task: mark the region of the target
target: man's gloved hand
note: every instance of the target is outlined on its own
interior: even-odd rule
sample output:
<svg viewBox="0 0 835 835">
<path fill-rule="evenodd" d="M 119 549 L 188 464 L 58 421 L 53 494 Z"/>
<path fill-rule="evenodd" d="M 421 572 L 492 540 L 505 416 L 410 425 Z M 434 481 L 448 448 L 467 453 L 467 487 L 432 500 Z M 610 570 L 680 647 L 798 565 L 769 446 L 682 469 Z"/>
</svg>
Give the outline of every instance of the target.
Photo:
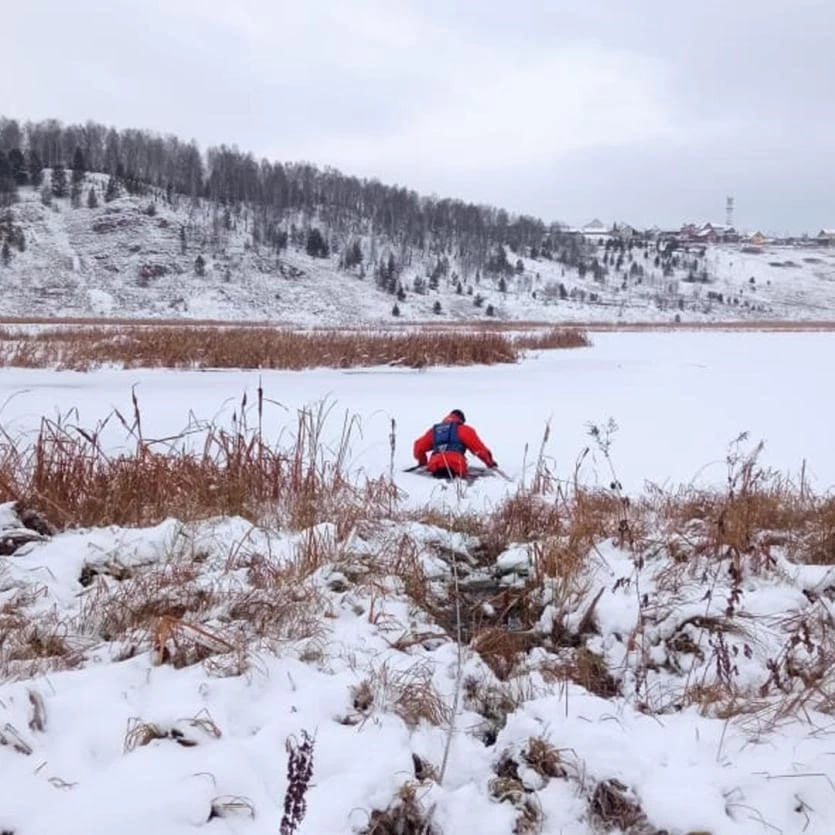
<svg viewBox="0 0 835 835">
<path fill-rule="evenodd" d="M 489 464 L 488 463 L 488 468 L 497 468 L 498 466 L 497 462 L 493 461 Z"/>
</svg>

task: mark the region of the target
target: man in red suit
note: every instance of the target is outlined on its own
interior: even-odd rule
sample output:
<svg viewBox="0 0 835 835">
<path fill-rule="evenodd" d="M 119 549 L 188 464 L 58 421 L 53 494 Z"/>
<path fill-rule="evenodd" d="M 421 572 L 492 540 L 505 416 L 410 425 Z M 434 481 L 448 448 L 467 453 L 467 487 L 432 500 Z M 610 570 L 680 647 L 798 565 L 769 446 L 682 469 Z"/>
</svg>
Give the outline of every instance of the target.
<svg viewBox="0 0 835 835">
<path fill-rule="evenodd" d="M 464 413 L 458 409 L 453 409 L 441 422 L 434 425 L 415 441 L 413 451 L 419 466 L 424 466 L 435 478 L 445 478 L 466 477 L 468 469 L 465 452 L 469 451 L 476 456 L 489 468 L 497 467 L 490 450 L 482 442 L 474 428 L 467 425 Z"/>
</svg>

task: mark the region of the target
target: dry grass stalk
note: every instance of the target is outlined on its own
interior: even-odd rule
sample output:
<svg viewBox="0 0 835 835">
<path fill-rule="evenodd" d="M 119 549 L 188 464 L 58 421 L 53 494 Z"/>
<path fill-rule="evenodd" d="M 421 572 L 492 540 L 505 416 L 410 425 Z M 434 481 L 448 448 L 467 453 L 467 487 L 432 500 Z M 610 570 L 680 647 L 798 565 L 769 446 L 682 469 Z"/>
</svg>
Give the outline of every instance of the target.
<svg viewBox="0 0 835 835">
<path fill-rule="evenodd" d="M 334 407 L 324 404 L 299 410 L 295 432 L 287 444 L 267 445 L 261 433 L 263 397 L 259 388 L 257 428 L 250 428 L 246 422 L 246 397 L 241 402 L 241 418 L 234 417 L 232 432 L 213 425 L 198 427 L 204 441 L 199 449 L 187 443 L 189 432 L 174 438 L 151 440 L 142 436 L 142 417 L 136 397 L 131 421 L 115 411 L 91 432 L 72 425 L 66 420 L 43 420 L 35 440 L 15 439 L 0 430 L 0 501 L 17 501 L 30 510 L 40 508 L 48 530 L 77 526 L 150 525 L 172 516 L 184 521 L 222 515 L 239 515 L 255 521 L 267 516 L 298 530 L 325 521 L 335 522 L 342 533 L 362 520 L 388 514 L 399 492 L 389 479 L 352 479 L 346 471 L 351 442 L 359 427 L 356 418 L 344 417 L 339 437 L 333 449 L 325 443 L 324 432 Z M 105 426 L 115 417 L 137 446 L 133 454 L 108 455 L 99 441 Z"/>
<path fill-rule="evenodd" d="M 591 343 L 585 331 L 575 327 L 570 328 L 552 327 L 544 331 L 524 333 L 515 337 L 513 341 L 516 346 L 523 349 L 537 350 L 554 349 L 564 349 L 590 346 Z"/>
<path fill-rule="evenodd" d="M 560 681 L 569 680 L 589 691 L 603 698 L 611 698 L 621 695 L 622 690 L 620 682 L 610 674 L 604 657 L 583 646 L 581 646 L 572 652 L 569 660 L 556 660 L 541 667 L 540 671 L 546 681 Z"/>
<path fill-rule="evenodd" d="M 33 749 L 23 738 L 14 726 L 6 722 L 0 730 L 0 746 L 6 746 L 10 747 L 17 752 L 28 756 L 33 753 Z"/>
<path fill-rule="evenodd" d="M 591 819 L 604 833 L 614 830 L 630 835 L 658 835 L 659 830 L 649 824 L 646 816 L 637 799 L 631 797 L 627 786 L 616 779 L 611 779 L 599 782 L 589 800 L 589 810 Z"/>
<path fill-rule="evenodd" d="M 235 646 L 218 635 L 197 624 L 183 621 L 169 615 L 163 615 L 154 627 L 152 638 L 155 664 L 170 663 L 177 668 L 195 663 L 215 653 L 232 652 Z"/>
<path fill-rule="evenodd" d="M 449 721 L 450 711 L 432 683 L 433 666 L 427 662 L 420 662 L 403 670 L 392 670 L 388 663 L 383 663 L 379 668 L 371 670 L 369 676 L 352 687 L 350 693 L 353 713 L 348 714 L 340 720 L 343 724 L 356 725 L 366 720 L 376 708 L 393 711 L 411 728 L 416 727 L 423 721 L 435 726 L 441 726 Z"/>
<path fill-rule="evenodd" d="M 253 819 L 255 818 L 255 807 L 251 800 L 245 797 L 239 796 L 222 796 L 213 799 L 211 803 L 210 812 L 208 816 L 209 821 L 215 818 L 226 818 L 236 815 L 245 815 Z"/>
<path fill-rule="evenodd" d="M 34 690 L 30 689 L 27 694 L 32 710 L 32 716 L 28 724 L 31 731 L 44 732 L 46 725 L 46 710 L 43 698 L 40 693 Z"/>
<path fill-rule="evenodd" d="M 370 813 L 368 825 L 360 830 L 360 835 L 441 835 L 438 829 L 431 821 L 431 810 L 424 809 L 417 796 L 417 788 L 414 783 L 408 782 L 401 787 L 388 807 L 383 810 L 374 810 Z"/>
<path fill-rule="evenodd" d="M 126 753 L 146 745 L 155 740 L 168 738 L 168 731 L 162 729 L 158 724 L 142 722 L 139 718 L 134 717 L 128 720 L 128 726 L 125 737 L 123 748 Z"/>
<path fill-rule="evenodd" d="M 500 627 L 487 627 L 476 632 L 471 644 L 472 649 L 478 653 L 500 681 L 507 681 L 519 667 L 524 658 L 523 652 L 527 645 L 524 637 Z"/>
<path fill-rule="evenodd" d="M 392 365 L 418 368 L 434 365 L 462 365 L 514 363 L 526 348 L 557 349 L 587 346 L 590 342 L 584 332 L 576 328 L 564 329 L 554 327 L 543 333 L 510 338 L 494 329 L 458 333 L 427 330 L 405 332 L 345 331 L 308 332 L 272 327 L 214 327 L 194 325 L 142 327 L 124 324 L 118 327 L 72 327 L 43 329 L 22 337 L 19 332 L 0 328 L 0 365 L 22 367 L 56 367 L 62 369 L 87 370 L 109 363 L 118 363 L 125 367 L 302 369 L 320 367 L 344 368 L 383 365 Z"/>
<path fill-rule="evenodd" d="M 188 735 L 179 727 L 164 728 L 155 723 L 147 723 L 136 717 L 129 719 L 123 747 L 126 753 L 160 739 L 171 739 L 183 747 L 194 747 L 199 743 Z M 218 740 L 222 735 L 221 730 L 214 721 L 208 711 L 204 709 L 191 718 L 180 721 L 189 728 L 198 729 L 208 736 Z"/>
<path fill-rule="evenodd" d="M 545 779 L 563 778 L 567 776 L 567 771 L 562 763 L 559 751 L 548 741 L 542 737 L 530 737 L 526 746 L 522 753 L 522 757 L 527 765 Z"/>
<path fill-rule="evenodd" d="M 523 783 L 518 774 L 518 764 L 510 755 L 505 755 L 500 760 L 496 768 L 498 776 L 491 778 L 488 784 L 489 795 L 495 800 L 501 803 L 509 803 L 517 809 L 519 814 L 512 830 L 515 835 L 533 835 L 542 831 L 542 826 L 544 817 L 539 800 L 535 793 Z"/>
</svg>

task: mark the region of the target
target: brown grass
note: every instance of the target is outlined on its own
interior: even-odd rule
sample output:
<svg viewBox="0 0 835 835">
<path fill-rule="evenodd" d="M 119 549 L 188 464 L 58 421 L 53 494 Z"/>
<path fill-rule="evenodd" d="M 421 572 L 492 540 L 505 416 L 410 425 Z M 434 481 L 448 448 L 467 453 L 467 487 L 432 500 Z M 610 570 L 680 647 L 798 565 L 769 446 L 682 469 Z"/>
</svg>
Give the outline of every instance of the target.
<svg viewBox="0 0 835 835">
<path fill-rule="evenodd" d="M 521 334 L 513 338 L 513 344 L 520 349 L 540 350 L 563 349 L 582 347 L 586 347 L 591 344 L 585 332 L 579 328 L 569 328 L 553 326 L 543 331 L 535 331 Z"/>
<path fill-rule="evenodd" d="M 582 347 L 590 344 L 583 330 L 552 328 L 544 333 L 512 338 L 491 330 L 468 332 L 409 331 L 405 332 L 343 331 L 308 332 L 273 327 L 125 326 L 117 328 L 84 326 L 46 329 L 25 335 L 10 329 L 0 329 L 0 366 L 35 367 L 87 370 L 112 362 L 124 367 L 305 369 L 318 367 L 349 368 L 386 365 L 419 368 L 436 365 L 454 366 L 516 362 L 526 348 L 547 349 Z"/>
<path fill-rule="evenodd" d="M 432 810 L 424 808 L 417 794 L 418 786 L 412 782 L 407 782 L 398 791 L 389 806 L 382 810 L 376 809 L 370 813 L 368 824 L 360 830 L 360 835 L 440 835 L 440 830 L 431 822 Z"/>
<path fill-rule="evenodd" d="M 591 819 L 603 832 L 616 831 L 632 835 L 653 835 L 658 831 L 656 827 L 650 825 L 638 800 L 631 796 L 627 786 L 615 779 L 598 782 L 589 800 L 589 810 Z"/>
<path fill-rule="evenodd" d="M 409 728 L 416 728 L 422 721 L 438 727 L 450 720 L 450 711 L 436 690 L 432 682 L 433 666 L 429 664 L 419 662 L 403 670 L 394 670 L 386 662 L 371 671 L 367 677 L 351 688 L 350 695 L 352 711 L 341 719 L 342 723 L 348 725 L 360 724 L 369 718 L 376 709 L 393 712 L 401 718 Z"/>
<path fill-rule="evenodd" d="M 335 450 L 326 453 L 322 435 L 330 410 L 323 405 L 298 411 L 295 434 L 286 445 L 265 443 L 261 433 L 262 394 L 259 388 L 258 426 L 251 429 L 240 419 L 231 431 L 213 426 L 207 426 L 201 446 L 189 449 L 186 436 L 161 440 L 144 439 L 138 402 L 131 424 L 116 411 L 94 432 L 44 418 L 33 442 L 0 434 L 0 501 L 18 501 L 20 509 L 38 508 L 45 523 L 59 530 L 74 526 L 149 525 L 173 516 L 185 522 L 220 515 L 239 515 L 254 521 L 270 517 L 299 530 L 325 520 L 349 524 L 384 513 L 398 492 L 388 479 L 350 479 L 344 468 L 349 446 L 358 427 L 346 417 Z M 100 432 L 115 415 L 136 445 L 133 453 L 109 455 L 101 447 Z"/>
<path fill-rule="evenodd" d="M 526 764 L 536 772 L 544 779 L 564 778 L 568 775 L 558 750 L 547 740 L 542 737 L 530 737 L 527 745 L 522 753 L 522 757 Z"/>
</svg>

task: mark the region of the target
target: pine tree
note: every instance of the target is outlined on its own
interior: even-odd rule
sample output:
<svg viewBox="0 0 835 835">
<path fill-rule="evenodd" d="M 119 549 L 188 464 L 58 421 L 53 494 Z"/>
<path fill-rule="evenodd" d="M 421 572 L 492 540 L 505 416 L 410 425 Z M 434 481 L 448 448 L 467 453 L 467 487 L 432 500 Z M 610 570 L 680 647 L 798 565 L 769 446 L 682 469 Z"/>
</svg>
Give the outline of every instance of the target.
<svg viewBox="0 0 835 835">
<path fill-rule="evenodd" d="M 98 207 L 98 199 L 94 188 L 92 187 L 88 190 L 87 203 L 87 207 L 90 209 L 94 209 Z"/>
<path fill-rule="evenodd" d="M 12 168 L 5 154 L 0 150 L 0 206 L 5 206 L 9 205 L 15 201 L 17 196 L 17 185 L 12 173 Z"/>
<path fill-rule="evenodd" d="M 187 245 L 186 230 L 184 225 L 181 225 L 179 235 L 180 242 L 181 254 L 185 255 L 187 251 Z"/>
<path fill-rule="evenodd" d="M 60 162 L 55 164 L 52 170 L 51 181 L 52 192 L 55 197 L 59 198 L 63 198 L 67 196 L 67 181 L 66 170 Z"/>
<path fill-rule="evenodd" d="M 73 158 L 72 173 L 72 184 L 80 183 L 83 181 L 86 168 L 84 155 L 80 147 L 76 147 Z"/>
<path fill-rule="evenodd" d="M 492 317 L 495 315 L 495 311 L 493 306 L 492 304 L 488 304 L 485 310 L 485 314 L 490 317 Z"/>
<path fill-rule="evenodd" d="M 442 309 L 440 301 L 435 301 L 434 305 L 433 306 L 433 313 L 437 315 L 439 315 L 442 313 Z"/>
<path fill-rule="evenodd" d="M 401 316 L 400 315 L 400 309 L 397 303 L 395 303 L 392 308 L 391 312 L 392 316 L 397 317 Z"/>
<path fill-rule="evenodd" d="M 308 234 L 306 244 L 306 253 L 312 257 L 319 258 L 326 258 L 328 255 L 328 247 L 319 229 L 313 227 Z"/>
<path fill-rule="evenodd" d="M 198 254 L 195 260 L 194 265 L 195 274 L 200 277 L 205 276 L 205 260 L 202 255 L 203 254 Z"/>
<path fill-rule="evenodd" d="M 35 188 L 39 187 L 42 183 L 43 179 L 43 165 L 41 160 L 36 151 L 30 149 L 28 153 L 28 174 L 31 185 Z"/>
<path fill-rule="evenodd" d="M 8 267 L 10 263 L 12 258 L 12 254 L 7 240 L 4 240 L 0 254 L 4 266 Z"/>
<path fill-rule="evenodd" d="M 24 157 L 22 153 L 18 148 L 13 148 L 8 155 L 8 159 L 11 170 L 11 174 L 18 186 L 25 186 L 28 182 L 28 173 Z"/>
<path fill-rule="evenodd" d="M 119 187 L 117 178 L 115 176 L 111 175 L 108 179 L 104 196 L 105 202 L 110 202 L 119 196 Z"/>
<path fill-rule="evenodd" d="M 361 265 L 363 261 L 363 255 L 361 245 L 358 240 L 354 240 L 345 255 L 345 267 L 350 270 L 352 267 Z"/>
</svg>

